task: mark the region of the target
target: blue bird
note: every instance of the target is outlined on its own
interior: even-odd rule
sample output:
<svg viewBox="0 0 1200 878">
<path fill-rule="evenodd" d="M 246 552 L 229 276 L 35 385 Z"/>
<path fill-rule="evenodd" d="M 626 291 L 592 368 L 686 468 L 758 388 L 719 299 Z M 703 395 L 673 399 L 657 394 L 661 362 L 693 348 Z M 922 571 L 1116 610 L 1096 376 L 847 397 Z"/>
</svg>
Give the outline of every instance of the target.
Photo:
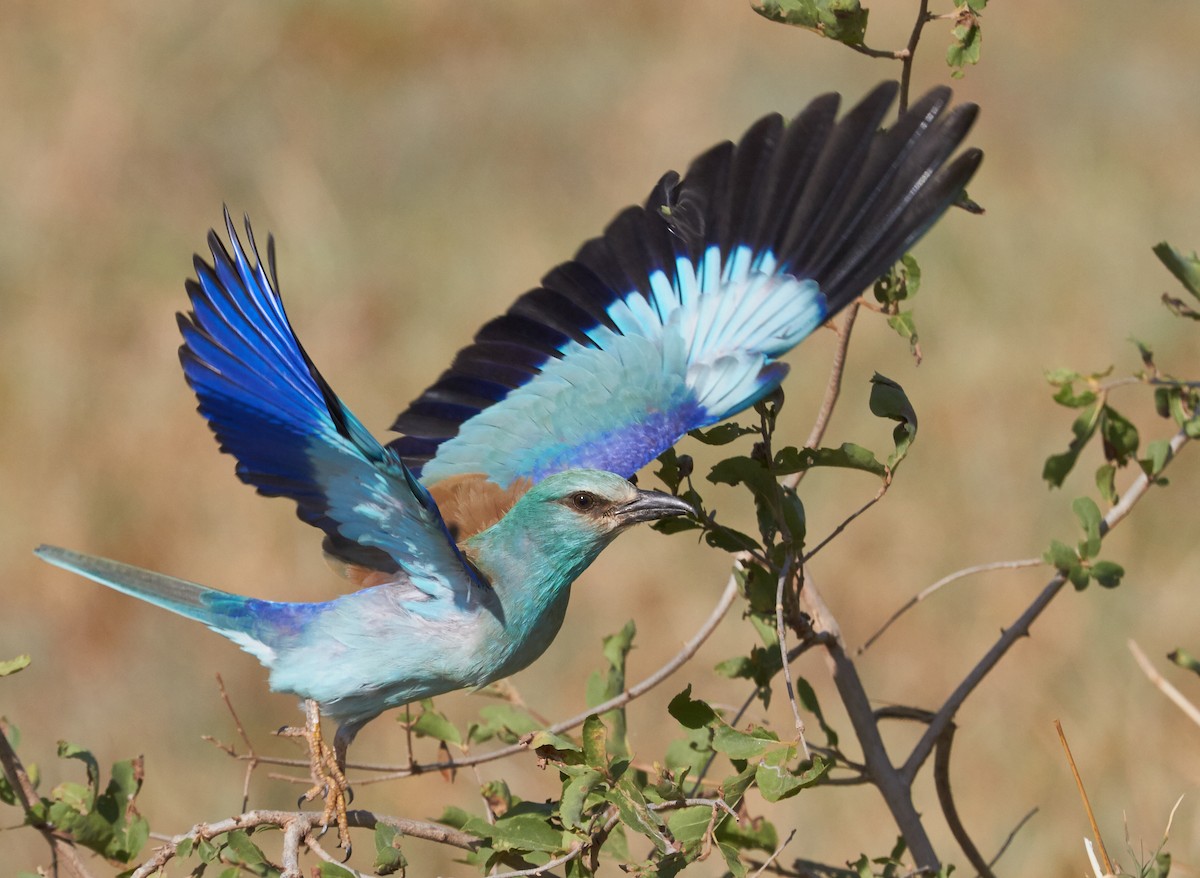
<svg viewBox="0 0 1200 878">
<path fill-rule="evenodd" d="M 524 668 L 546 650 L 562 624 L 572 583 L 616 535 L 632 524 L 691 512 L 681 499 L 637 488 L 626 479 L 692 429 L 720 422 L 778 388 L 787 370 L 780 357 L 857 296 L 913 245 L 962 194 L 983 156 L 972 148 L 951 159 L 975 119 L 974 104 L 949 109 L 949 89 L 931 90 L 886 131 L 879 130 L 898 88 L 886 82 L 838 120 L 838 96 L 818 97 L 789 124 L 772 114 L 752 126 L 737 145 L 726 142 L 699 156 L 684 176 L 665 174 L 642 207 L 631 207 L 478 334 L 439 379 L 395 419 L 400 437 L 385 446 L 342 404 L 301 346 L 282 307 L 270 241 L 264 266 L 247 221 L 245 248 L 226 211 L 228 246 L 210 231 L 211 265 L 197 255 L 187 288 L 192 310 L 179 316 L 182 368 L 222 449 L 237 458 L 237 476 L 263 494 L 294 500 L 300 518 L 323 531 L 325 554 L 357 589 L 322 603 L 274 602 L 245 597 L 60 548 L 42 546 L 40 558 L 204 624 L 250 653 L 269 669 L 271 689 L 296 694 L 309 704 L 309 738 L 318 785 L 327 784 L 326 820 L 337 814 L 345 845 L 345 750 L 363 725 L 389 708 L 456 689 L 481 686 Z M 331 751 L 320 741 L 316 706 L 340 725 Z"/>
</svg>

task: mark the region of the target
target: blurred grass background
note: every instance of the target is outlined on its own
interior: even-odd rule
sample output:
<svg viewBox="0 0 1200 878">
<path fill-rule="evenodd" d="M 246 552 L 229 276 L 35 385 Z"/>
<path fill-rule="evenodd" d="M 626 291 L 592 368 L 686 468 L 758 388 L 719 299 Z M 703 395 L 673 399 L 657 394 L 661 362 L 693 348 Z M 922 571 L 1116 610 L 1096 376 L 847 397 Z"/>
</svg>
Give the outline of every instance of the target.
<svg viewBox="0 0 1200 878">
<path fill-rule="evenodd" d="M 338 586 L 319 558 L 319 541 L 284 502 L 265 502 L 237 482 L 198 415 L 177 368 L 173 314 L 185 304 L 182 281 L 224 202 L 279 238 L 280 277 L 292 318 L 311 353 L 343 397 L 378 434 L 477 328 L 671 169 L 770 110 L 792 113 L 820 91 L 839 90 L 852 99 L 899 68 L 759 18 L 743 3 L 630 0 L 605 4 L 451 3 L 38 3 L 9 0 L 0 13 L 0 553 L 0 659 L 28 651 L 33 667 L 0 683 L 0 710 L 23 730 L 23 758 L 42 765 L 47 787 L 80 771 L 53 759 L 58 738 L 90 746 L 104 765 L 143 752 L 148 776 L 140 804 L 157 831 L 173 833 L 238 809 L 242 770 L 199 736 L 234 737 L 212 677 L 219 671 L 261 749 L 289 753 L 268 731 L 299 718 L 292 698 L 268 694 L 255 660 L 197 626 L 34 562 L 30 549 L 46 540 L 258 596 L 321 599 Z M 886 450 L 890 428 L 866 414 L 867 380 L 876 369 L 904 384 L 921 418 L 921 435 L 888 500 L 817 558 L 813 571 L 851 643 L 860 643 L 909 595 L 962 565 L 1040 554 L 1050 534 L 1075 539 L 1070 499 L 1091 490 L 1092 455 L 1060 493 L 1040 482 L 1043 457 L 1065 447 L 1071 415 L 1051 404 L 1041 375 L 1049 367 L 1136 369 L 1130 333 L 1154 346 L 1163 364 L 1196 375 L 1196 331 L 1166 317 L 1155 299 L 1174 284 L 1149 251 L 1162 238 L 1190 250 L 1200 245 L 1198 5 L 1172 0 L 1134 14 L 1125 3 L 995 3 L 986 13 L 984 61 L 954 87 L 985 110 L 972 138 L 988 155 L 971 193 L 987 216 L 950 215 L 917 250 L 925 275 L 917 312 L 925 361 L 919 368 L 879 318 L 859 320 L 843 401 L 826 442 L 853 440 Z M 1086 825 L 1051 723 L 1063 719 L 1112 851 L 1129 867 L 1124 834 L 1136 850 L 1153 851 L 1177 796 L 1187 793 L 1172 830 L 1178 874 L 1195 874 L 1200 860 L 1200 735 L 1138 673 L 1124 645 L 1133 636 L 1157 659 L 1176 645 L 1198 647 L 1197 460 L 1193 449 L 1171 470 L 1172 489 L 1151 496 L 1104 548 L 1129 571 L 1120 590 L 1064 594 L 960 714 L 953 769 L 960 813 L 988 854 L 1031 807 L 1041 808 L 999 865 L 1004 874 L 1081 875 Z M 579 711 L 587 674 L 603 665 L 598 640 L 633 616 L 641 632 L 629 675 L 636 680 L 669 658 L 711 609 L 729 566 L 720 553 L 646 531 L 625 536 L 579 584 L 564 635 L 515 685 L 550 718 Z M 1035 570 L 962 581 L 910 615 L 861 660 L 862 675 L 877 701 L 935 707 L 1048 577 Z M 770 813 L 782 830 L 799 830 L 783 856 L 835 861 L 888 850 L 895 831 L 881 804 L 864 789 L 807 793 Z M 688 681 L 713 702 L 741 702 L 746 688 L 713 676 L 711 665 L 752 645 L 751 629 L 731 617 L 688 669 L 630 710 L 636 749 L 651 760 L 672 736 L 661 709 Z M 446 802 L 477 810 L 477 777 L 465 770 L 452 785 L 436 776 L 359 789 L 359 806 L 435 819 Z M 821 332 L 790 357 L 786 436 L 803 441 L 826 378 L 833 336 Z M 812 535 L 822 535 L 876 490 L 863 476 L 817 472 L 803 483 Z M 905 43 L 916 3 L 875 3 L 869 42 L 891 48 Z M 554 781 L 525 760 L 481 766 L 478 778 L 508 777 L 523 798 L 554 796 Z M 0 873 L 32 868 L 48 856 L 34 832 L 0 830 Z M 403 762 L 403 740 L 391 714 L 359 736 L 357 759 Z M 946 81 L 947 23 L 927 28 L 913 90 Z M 410 842 L 414 874 L 471 874 L 440 848 Z M 961 863 L 926 779 L 917 792 L 943 858 Z M 257 775 L 251 805 L 287 808 L 300 790 Z M 799 663 L 837 722 L 839 714 L 819 656 Z M 458 694 L 438 704 L 462 720 L 484 702 Z M 730 495 L 721 513 L 745 522 L 745 499 Z M 890 728 L 898 755 L 917 730 Z"/>
</svg>

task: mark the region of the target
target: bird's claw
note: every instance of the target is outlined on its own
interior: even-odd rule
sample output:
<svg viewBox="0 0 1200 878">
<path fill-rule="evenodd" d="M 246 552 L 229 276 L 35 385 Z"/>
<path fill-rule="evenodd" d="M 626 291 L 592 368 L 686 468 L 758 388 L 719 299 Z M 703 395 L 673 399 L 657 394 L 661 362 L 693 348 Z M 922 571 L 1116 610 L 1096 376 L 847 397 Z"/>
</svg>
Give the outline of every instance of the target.
<svg viewBox="0 0 1200 878">
<path fill-rule="evenodd" d="M 320 825 L 322 834 L 334 823 L 338 826 L 338 845 L 346 852 L 344 861 L 350 857 L 351 845 L 348 827 L 347 808 L 353 797 L 352 793 L 334 749 L 325 742 L 321 733 L 319 710 L 315 702 L 308 699 L 305 703 L 306 723 L 304 728 L 285 727 L 276 733 L 282 736 L 303 737 L 308 744 L 313 785 L 297 800 L 297 809 L 302 808 L 304 803 L 321 798 L 324 804 Z"/>
</svg>

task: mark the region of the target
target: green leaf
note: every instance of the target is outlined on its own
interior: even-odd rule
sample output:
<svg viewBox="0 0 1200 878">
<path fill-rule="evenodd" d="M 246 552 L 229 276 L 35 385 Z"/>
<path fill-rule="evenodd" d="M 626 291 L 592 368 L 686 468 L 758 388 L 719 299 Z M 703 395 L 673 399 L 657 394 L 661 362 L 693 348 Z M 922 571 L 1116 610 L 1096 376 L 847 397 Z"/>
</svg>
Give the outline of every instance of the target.
<svg viewBox="0 0 1200 878">
<path fill-rule="evenodd" d="M 1171 458 L 1171 445 L 1167 439 L 1156 439 L 1146 446 L 1146 458 L 1140 462 L 1142 471 L 1153 479 L 1164 470 Z"/>
<path fill-rule="evenodd" d="M 1178 648 L 1168 654 L 1168 658 L 1177 665 L 1200 676 L 1200 661 L 1193 656 L 1188 651 Z"/>
<path fill-rule="evenodd" d="M 458 730 L 450 720 L 442 713 L 434 709 L 432 699 L 426 699 L 420 702 L 422 711 L 412 723 L 411 728 L 412 732 L 419 737 L 429 737 L 447 743 L 453 744 L 457 747 L 462 748 L 462 737 Z"/>
<path fill-rule="evenodd" d="M 861 470 L 882 477 L 886 474 L 886 469 L 870 450 L 852 443 L 844 443 L 837 448 L 803 449 L 787 447 L 776 453 L 774 468 L 777 475 L 786 475 L 816 467 L 837 467 Z"/>
<path fill-rule="evenodd" d="M 707 726 L 717 719 L 717 714 L 706 702 L 691 698 L 691 685 L 689 684 L 684 690 L 671 699 L 668 705 L 668 711 L 673 718 L 686 728 L 697 729 Z"/>
<path fill-rule="evenodd" d="M 1081 591 L 1085 589 L 1090 579 L 1089 570 L 1081 564 L 1076 564 L 1067 570 L 1067 577 L 1077 591 Z"/>
<path fill-rule="evenodd" d="M 1164 265 L 1194 297 L 1200 299 L 1200 257 L 1194 251 L 1189 257 L 1164 241 L 1154 246 L 1152 250 Z"/>
<path fill-rule="evenodd" d="M 354 874 L 347 869 L 335 863 L 327 861 L 322 861 L 316 868 L 319 878 L 355 878 Z M 234 876 L 238 875 L 235 869 Z"/>
<path fill-rule="evenodd" d="M 715 834 L 718 840 L 742 850 L 757 850 L 769 853 L 773 852 L 779 845 L 777 830 L 772 823 L 764 818 L 747 819 L 737 823 L 731 820 L 722 821 L 718 826 Z"/>
<path fill-rule="evenodd" d="M 899 422 L 893 431 L 895 450 L 888 460 L 888 467 L 893 470 L 905 456 L 917 433 L 917 416 L 902 387 L 897 383 L 876 372 L 871 380 L 872 386 L 869 402 L 870 411 L 878 417 L 885 418 Z"/>
<path fill-rule="evenodd" d="M 684 478 L 680 465 L 680 458 L 673 446 L 658 456 L 659 469 L 655 473 L 656 477 L 673 493 L 677 493 L 678 489 Z"/>
<path fill-rule="evenodd" d="M 1057 540 L 1052 540 L 1050 547 L 1043 555 L 1044 559 L 1058 570 L 1067 571 L 1078 564 L 1079 558 L 1076 550 Z"/>
<path fill-rule="evenodd" d="M 583 815 L 587 798 L 597 786 L 601 785 L 605 776 L 597 769 L 587 768 L 570 777 L 564 786 L 560 806 L 560 814 L 565 827 L 575 829 L 585 829 Z"/>
<path fill-rule="evenodd" d="M 99 793 L 100 768 L 97 761 L 92 753 L 86 749 L 62 740 L 59 740 L 57 748 L 57 755 L 61 758 L 76 759 L 84 763 L 86 767 L 88 785 L 91 789 L 91 793 L 83 807 L 84 810 L 90 810 L 92 804 Z"/>
<path fill-rule="evenodd" d="M 581 735 L 583 746 L 584 762 L 589 766 L 596 769 L 607 769 L 609 762 L 607 747 L 607 730 L 603 723 L 597 715 L 593 714 L 585 719 Z"/>
<path fill-rule="evenodd" d="M 636 630 L 635 622 L 631 619 L 620 631 L 604 638 L 602 642 L 603 653 L 609 665 L 607 674 L 592 673 L 588 679 L 586 699 L 590 708 L 617 696 L 625 690 L 627 657 L 632 649 Z M 606 713 L 602 718 L 610 728 L 609 742 L 610 748 L 615 755 L 623 756 L 629 754 L 625 709 L 619 708 Z"/>
<path fill-rule="evenodd" d="M 662 820 L 649 809 L 642 791 L 632 782 L 628 774 L 620 778 L 609 791 L 607 798 L 617 809 L 620 820 L 630 830 L 641 833 L 653 842 L 660 853 L 668 853 L 666 839 L 661 835 Z"/>
<path fill-rule="evenodd" d="M 717 845 L 718 849 L 725 860 L 727 870 L 731 878 L 745 878 L 747 871 L 747 867 L 741 860 L 739 851 L 737 847 L 725 841 L 718 840 Z"/>
<path fill-rule="evenodd" d="M 478 711 L 482 722 L 472 724 L 468 730 L 467 738 L 469 742 L 476 743 L 488 740 L 494 736 L 507 743 L 514 743 L 522 736 L 542 728 L 543 724 L 534 718 L 526 711 L 510 703 L 486 705 Z"/>
<path fill-rule="evenodd" d="M 771 730 L 760 728 L 745 732 L 736 729 L 722 721 L 718 720 L 713 727 L 714 732 L 713 745 L 714 749 L 725 754 L 732 760 L 738 760 L 754 758 L 777 748 L 780 742 L 777 735 Z"/>
<path fill-rule="evenodd" d="M 518 851 L 522 852 L 539 851 L 554 853 L 562 850 L 562 832 L 549 824 L 547 814 L 528 811 L 517 811 L 498 819 L 493 826 L 489 837 L 493 847 L 499 851 Z"/>
<path fill-rule="evenodd" d="M 769 802 L 776 802 L 797 794 L 800 790 L 815 784 L 827 773 L 831 765 L 818 756 L 814 756 L 811 766 L 797 773 L 790 770 L 787 765 L 796 757 L 795 746 L 780 749 L 768 754 L 757 766 L 755 775 L 756 783 L 764 799 Z"/>
<path fill-rule="evenodd" d="M 1085 535 L 1085 539 L 1079 543 L 1079 556 L 1085 560 L 1096 556 L 1100 549 L 1101 543 L 1101 536 L 1100 531 L 1102 519 L 1101 513 L 1095 502 L 1086 497 L 1081 497 L 1073 501 L 1072 507 L 1083 528 Z"/>
<path fill-rule="evenodd" d="M 1102 498 L 1109 504 L 1115 504 L 1118 500 L 1118 496 L 1115 485 L 1115 478 L 1116 468 L 1110 464 L 1103 464 L 1096 470 L 1096 482 L 1098 490 Z"/>
<path fill-rule="evenodd" d="M 756 551 L 760 549 L 759 542 L 749 535 L 734 529 L 711 523 L 705 534 L 705 542 L 711 547 L 732 553 L 736 553 L 744 551 Z"/>
<path fill-rule="evenodd" d="M 758 494 L 773 492 L 775 483 L 772 474 L 764 462 L 753 457 L 739 455 L 724 459 L 712 467 L 707 477 L 709 481 L 715 484 L 725 484 L 733 486 L 745 484 Z"/>
<path fill-rule="evenodd" d="M 714 446 L 722 446 L 734 441 L 742 436 L 760 433 L 757 428 L 743 426 L 734 422 L 727 422 L 705 430 L 691 430 L 688 435 L 707 445 Z"/>
<path fill-rule="evenodd" d="M 1079 414 L 1072 425 L 1073 438 L 1066 452 L 1048 457 L 1044 465 L 1042 477 L 1053 487 L 1060 487 L 1068 474 L 1073 469 L 1079 454 L 1095 432 L 1099 419 L 1099 411 L 1097 405 L 1091 405 Z"/>
<path fill-rule="evenodd" d="M 961 77 L 963 66 L 978 64 L 982 46 L 982 31 L 979 25 L 978 10 L 975 4 L 959 2 L 955 25 L 951 32 L 954 41 L 947 49 L 946 61 L 949 66 L 957 69 L 952 75 L 956 78 Z"/>
<path fill-rule="evenodd" d="M 673 838 L 684 850 L 685 854 L 696 854 L 700 850 L 712 819 L 713 811 L 711 806 L 700 805 L 686 807 L 671 811 L 667 817 L 667 826 Z"/>
<path fill-rule="evenodd" d="M 1066 407 L 1075 408 L 1081 408 L 1093 404 L 1097 398 L 1096 392 L 1088 388 L 1080 393 L 1076 393 L 1073 384 L 1064 384 L 1053 396 L 1054 401 Z"/>
<path fill-rule="evenodd" d="M 915 340 L 918 336 L 915 322 L 915 315 L 913 311 L 909 310 L 900 312 L 887 318 L 888 326 L 902 338 L 911 341 Z"/>
<path fill-rule="evenodd" d="M 759 14 L 769 20 L 806 29 L 847 45 L 858 46 L 863 44 L 869 11 L 861 6 L 858 0 L 763 0 L 756 2 L 752 2 L 752 8 Z"/>
<path fill-rule="evenodd" d="M 721 785 L 722 796 L 731 809 L 736 807 L 755 778 L 756 766 L 748 763 L 741 771 L 724 779 Z"/>
<path fill-rule="evenodd" d="M 226 855 L 233 854 L 239 863 L 252 866 L 266 862 L 265 856 L 259 847 L 252 842 L 248 834 L 242 830 L 235 830 L 228 833 L 226 845 Z"/>
<path fill-rule="evenodd" d="M 401 850 L 400 843 L 403 834 L 393 826 L 382 823 L 377 823 L 374 836 L 376 855 L 372 867 L 373 871 L 380 875 L 390 875 L 402 870 L 407 866 L 407 861 Z"/>
<path fill-rule="evenodd" d="M 714 754 L 711 744 L 711 733 L 705 725 L 694 729 L 687 729 L 685 738 L 673 740 L 668 746 L 664 755 L 664 762 L 667 768 L 677 776 L 681 776 L 687 773 L 698 774 Z"/>
<path fill-rule="evenodd" d="M 537 752 L 544 758 L 568 762 L 573 764 L 582 758 L 582 751 L 580 747 L 568 738 L 548 730 L 542 730 L 533 734 L 529 747 Z"/>
<path fill-rule="evenodd" d="M 21 654 L 10 660 L 0 661 L 0 677 L 2 677 L 17 673 L 29 665 L 31 661 L 31 657 L 26 654 Z"/>
<path fill-rule="evenodd" d="M 1104 588 L 1115 588 L 1119 585 L 1124 575 L 1124 568 L 1115 562 L 1105 561 L 1096 561 L 1091 568 L 1092 577 Z"/>
<path fill-rule="evenodd" d="M 1137 429 L 1129 420 L 1106 404 L 1101 410 L 1100 429 L 1106 459 L 1122 466 L 1126 465 L 1130 459 L 1135 457 L 1139 446 L 1139 437 Z"/>
</svg>

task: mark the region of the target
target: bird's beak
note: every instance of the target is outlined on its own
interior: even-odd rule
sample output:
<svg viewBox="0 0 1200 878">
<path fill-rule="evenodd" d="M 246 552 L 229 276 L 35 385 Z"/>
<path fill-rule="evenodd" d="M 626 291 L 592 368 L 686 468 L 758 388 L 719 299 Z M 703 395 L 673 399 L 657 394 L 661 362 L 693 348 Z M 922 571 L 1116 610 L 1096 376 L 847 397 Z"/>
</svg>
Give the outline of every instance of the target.
<svg viewBox="0 0 1200 878">
<path fill-rule="evenodd" d="M 662 492 L 649 490 L 639 490 L 637 496 L 630 501 L 615 508 L 614 512 L 621 525 L 627 525 L 681 515 L 693 515 L 694 511 L 690 504 L 679 498 Z"/>
</svg>

